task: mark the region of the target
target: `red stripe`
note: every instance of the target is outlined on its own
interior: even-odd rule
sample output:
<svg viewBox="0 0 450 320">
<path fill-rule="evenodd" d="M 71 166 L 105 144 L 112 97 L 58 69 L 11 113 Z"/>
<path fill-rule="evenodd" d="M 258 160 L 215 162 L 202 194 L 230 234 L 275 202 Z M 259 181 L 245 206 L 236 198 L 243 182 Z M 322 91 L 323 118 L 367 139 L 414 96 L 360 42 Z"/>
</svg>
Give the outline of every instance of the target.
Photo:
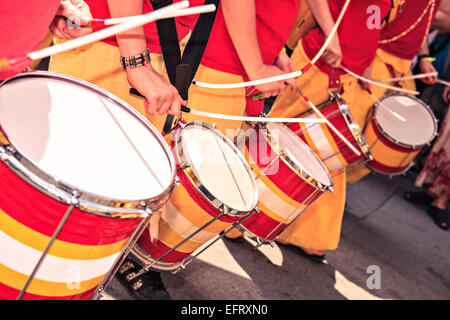
<svg viewBox="0 0 450 320">
<path fill-rule="evenodd" d="M 285 194 L 296 202 L 302 203 L 317 189 L 306 182 L 299 176 L 282 160 L 278 160 L 263 174 L 266 176 Z M 246 140 L 246 147 L 252 159 L 257 165 L 262 172 L 267 167 L 268 167 L 277 156 L 262 134 L 261 129 L 257 128 L 252 132 L 248 133 L 248 136 Z M 309 200 L 304 204 L 308 205 L 313 201 Z M 250 146 L 250 140 L 252 143 Z"/>
<path fill-rule="evenodd" d="M 95 287 L 87 291 L 76 295 L 62 296 L 45 296 L 28 293 L 25 293 L 22 299 L 25 300 L 88 300 L 92 298 L 96 291 L 96 287 Z M 0 300 L 16 300 L 16 299 L 20 293 L 20 291 L 4 284 L 0 282 Z"/>
<path fill-rule="evenodd" d="M 394 167 L 385 165 L 375 160 L 374 160 L 367 162 L 367 166 L 372 169 L 380 173 L 389 175 L 393 175 L 402 173 L 408 168 L 410 164 L 400 167 Z"/>
<path fill-rule="evenodd" d="M 278 234 L 282 232 L 286 225 L 286 224 L 278 222 L 267 215 L 261 210 L 259 213 L 255 214 L 244 221 L 242 224 L 246 229 L 255 235 L 264 240 L 270 233 L 271 235 L 266 239 L 269 241 L 275 240 Z M 274 231 L 272 230 L 277 229 Z"/>
<path fill-rule="evenodd" d="M 167 252 L 172 249 L 164 244 L 158 240 L 153 243 L 150 238 L 150 233 L 146 229 L 142 234 L 140 238 L 138 239 L 137 244 L 146 252 L 153 257 L 157 259 L 163 256 Z M 192 252 L 188 253 L 184 253 L 175 250 L 169 254 L 160 261 L 171 263 L 175 263 L 180 262 L 192 254 Z"/>
<path fill-rule="evenodd" d="M 7 213 L 11 217 L 23 225 L 44 235 L 51 237 L 69 205 L 60 203 L 42 193 L 28 184 L 10 170 L 0 160 L 0 209 Z M 66 241 L 71 243 L 87 245 L 103 245 L 115 243 L 129 238 L 138 225 L 143 220 L 139 219 L 117 219 L 102 217 L 87 213 L 75 208 L 72 212 L 58 237 L 59 240 Z"/>
<path fill-rule="evenodd" d="M 380 130 L 376 123 L 375 119 L 371 119 L 371 124 L 376 136 L 378 137 L 380 141 L 388 147 L 396 151 L 407 153 L 413 152 L 422 148 L 423 147 L 420 147 L 415 149 L 402 146 L 395 143 L 386 137 Z"/>
</svg>

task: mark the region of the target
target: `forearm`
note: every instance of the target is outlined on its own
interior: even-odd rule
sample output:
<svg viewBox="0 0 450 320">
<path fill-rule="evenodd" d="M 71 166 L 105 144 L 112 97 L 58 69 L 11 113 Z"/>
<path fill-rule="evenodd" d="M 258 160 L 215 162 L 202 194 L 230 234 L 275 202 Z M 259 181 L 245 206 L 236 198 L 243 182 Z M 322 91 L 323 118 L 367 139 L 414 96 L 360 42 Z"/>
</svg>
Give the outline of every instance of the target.
<svg viewBox="0 0 450 320">
<path fill-rule="evenodd" d="M 322 30 L 326 36 L 330 34 L 334 26 L 334 21 L 328 4 L 328 0 L 306 0 L 307 3 L 315 19 Z"/>
<path fill-rule="evenodd" d="M 430 55 L 430 53 L 428 44 L 428 40 L 427 38 L 424 42 L 423 46 L 418 50 L 417 54 L 420 55 Z"/>
<path fill-rule="evenodd" d="M 125 56 L 129 56 L 138 54 L 144 51 L 147 47 L 147 43 L 146 41 L 144 28 L 145 27 L 141 26 L 119 34 L 116 36 L 121 54 L 121 55 Z M 139 15 L 143 14 L 143 8 L 144 0 L 107 0 L 110 13 L 112 18 L 115 18 L 127 16 L 132 16 Z"/>
<path fill-rule="evenodd" d="M 263 65 L 263 61 L 257 37 L 256 24 L 256 17 L 255 4 L 254 0 L 223 0 L 222 5 L 226 26 L 241 62 L 246 72 L 249 76 L 255 72 Z"/>
</svg>

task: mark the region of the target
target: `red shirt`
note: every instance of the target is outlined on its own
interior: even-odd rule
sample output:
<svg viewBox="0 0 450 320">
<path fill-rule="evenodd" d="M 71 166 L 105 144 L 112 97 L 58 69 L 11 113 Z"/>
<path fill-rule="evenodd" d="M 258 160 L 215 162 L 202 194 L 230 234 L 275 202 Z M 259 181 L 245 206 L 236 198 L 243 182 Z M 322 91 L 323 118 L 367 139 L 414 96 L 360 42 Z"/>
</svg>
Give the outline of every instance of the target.
<svg viewBox="0 0 450 320">
<path fill-rule="evenodd" d="M 373 12 L 367 13 L 369 7 L 375 5 L 380 8 L 381 21 L 386 17 L 391 8 L 391 0 L 352 0 L 349 5 L 338 29 L 339 40 L 343 56 L 342 63 L 350 70 L 358 74 L 362 74 L 371 64 L 376 54 L 381 32 L 380 28 L 368 28 L 368 22 L 373 15 Z M 302 41 L 303 47 L 308 58 L 312 60 L 320 50 L 326 40 L 324 34 L 319 27 L 309 31 Z M 345 0 L 330 0 L 328 1 L 333 18 L 336 22 L 345 3 Z M 325 73 L 330 74 L 331 68 L 320 58 L 316 65 Z"/>
<path fill-rule="evenodd" d="M 13 1 L 2 1 L 0 8 L 0 58 L 13 58 L 23 56 L 31 52 L 39 49 L 47 33 L 48 28 L 56 13 L 61 0 L 15 0 Z M 0 79 L 6 79 L 15 75 L 23 71 L 27 67 L 27 63 L 16 65 L 11 69 L 5 70 L 0 70 Z"/>
<path fill-rule="evenodd" d="M 257 34 L 258 40 L 264 63 L 272 65 L 286 42 L 295 23 L 300 3 L 300 0 L 284 0 L 280 1 L 268 0 L 255 0 Z M 246 76 L 246 74 L 227 29 L 225 22 L 221 4 L 217 13 L 216 18 L 202 61 L 202 65 L 221 71 L 239 75 Z"/>
<path fill-rule="evenodd" d="M 155 21 L 144 26 L 145 33 L 147 41 L 147 47 L 154 53 L 161 53 L 161 49 L 156 25 Z M 178 38 L 181 41 L 186 36 L 197 21 L 198 15 L 191 15 L 189 16 L 183 16 L 175 18 L 177 28 Z M 97 18 L 106 19 L 111 18 L 109 11 L 107 0 L 84 0 L 89 5 L 93 18 Z M 154 11 L 153 8 L 149 0 L 144 0 L 144 14 Z M 118 46 L 118 45 L 115 35 L 102 41 L 111 45 Z M 190 7 L 198 6 L 204 4 L 204 0 L 190 0 Z M 96 31 L 107 27 L 98 27 L 93 30 Z M 174 4 L 183 0 L 173 0 Z"/>
<path fill-rule="evenodd" d="M 381 40 L 391 39 L 399 35 L 417 22 L 424 12 L 427 10 L 425 15 L 417 26 L 404 36 L 395 41 L 384 44 L 380 44 L 379 47 L 383 50 L 398 57 L 409 60 L 412 60 L 422 46 L 426 36 L 429 30 L 428 29 L 430 22 L 430 12 L 433 20 L 439 8 L 440 0 L 435 0 L 435 7 L 432 13 L 431 10 L 431 6 L 427 7 L 431 0 L 406 0 L 400 9 L 395 19 L 384 27 L 381 34 Z"/>
</svg>

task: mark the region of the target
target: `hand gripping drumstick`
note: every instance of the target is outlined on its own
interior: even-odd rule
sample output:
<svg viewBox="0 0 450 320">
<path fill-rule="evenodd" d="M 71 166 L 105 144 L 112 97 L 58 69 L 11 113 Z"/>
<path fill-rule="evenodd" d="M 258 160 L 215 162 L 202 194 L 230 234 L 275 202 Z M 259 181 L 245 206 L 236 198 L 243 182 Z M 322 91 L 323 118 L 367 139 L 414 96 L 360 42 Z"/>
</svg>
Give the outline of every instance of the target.
<svg viewBox="0 0 450 320">
<path fill-rule="evenodd" d="M 32 62 L 31 61 L 40 59 L 82 46 L 94 42 L 104 39 L 117 34 L 134 28 L 157 20 L 167 18 L 177 14 L 177 10 L 183 9 L 189 6 L 189 1 L 185 0 L 162 8 L 117 25 L 95 32 L 82 37 L 65 42 L 59 45 L 32 52 L 24 56 L 18 57 L 11 59 L 4 58 L 0 60 L 0 69 L 6 69 L 11 67 L 12 65 L 26 61 Z M 190 9 L 189 14 L 196 14 L 210 12 L 215 10 L 215 6 L 200 6 Z"/>
<path fill-rule="evenodd" d="M 322 119 L 298 118 L 281 118 L 261 117 L 239 116 L 220 114 L 201 111 L 195 110 L 187 107 L 181 106 L 181 111 L 184 112 L 206 117 L 219 119 L 226 120 L 243 121 L 252 122 L 261 122 L 294 123 L 323 123 L 326 121 Z M 140 94 L 136 89 L 132 88 L 128 91 L 132 94 L 142 98 L 146 97 Z"/>
<path fill-rule="evenodd" d="M 349 5 L 351 0 L 347 0 L 342 9 L 340 15 L 337 20 L 332 30 L 324 44 L 320 50 L 312 60 L 309 64 L 299 71 L 288 73 L 283 75 L 266 78 L 252 81 L 235 83 L 223 84 L 218 84 L 206 83 L 194 80 L 192 83 L 201 87 L 211 88 L 216 89 L 229 89 L 245 87 L 255 86 L 268 83 L 275 82 L 292 78 L 298 78 L 306 72 L 315 64 L 325 51 L 328 47 L 336 33 L 338 28 Z"/>
</svg>

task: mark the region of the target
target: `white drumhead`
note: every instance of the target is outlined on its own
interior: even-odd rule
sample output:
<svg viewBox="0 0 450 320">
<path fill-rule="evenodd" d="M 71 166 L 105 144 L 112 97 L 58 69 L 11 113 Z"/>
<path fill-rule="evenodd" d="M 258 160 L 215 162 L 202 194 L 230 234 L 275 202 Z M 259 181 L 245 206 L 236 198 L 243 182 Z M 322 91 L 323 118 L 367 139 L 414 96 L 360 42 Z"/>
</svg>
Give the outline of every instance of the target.
<svg viewBox="0 0 450 320">
<path fill-rule="evenodd" d="M 45 76 L 31 76 L 18 78 L 0 87 L 0 125 L 16 149 L 47 174 L 76 189 L 109 199 L 135 201 L 148 199 L 160 195 L 173 183 L 171 155 L 150 125 L 130 112 L 131 108 L 119 100 L 115 101 L 107 98 L 107 93 L 96 87 L 96 91 L 84 83 L 68 77 L 52 74 Z"/>
<path fill-rule="evenodd" d="M 301 169 L 320 183 L 325 186 L 332 186 L 333 184 L 328 171 L 319 158 L 314 153 L 309 146 L 302 141 L 294 132 L 282 124 L 274 123 L 267 123 L 266 127 L 274 141 L 282 147 L 283 151 L 285 151 L 287 156 Z"/>
<path fill-rule="evenodd" d="M 410 96 L 402 95 L 389 95 L 380 100 L 381 104 L 377 105 L 375 117 L 382 129 L 387 134 L 393 139 L 403 144 L 411 146 L 418 146 L 423 145 L 431 141 L 434 137 L 436 133 L 436 125 L 435 118 L 428 106 L 420 100 Z"/>
<path fill-rule="evenodd" d="M 181 133 L 183 151 L 196 176 L 204 187 L 215 197 L 230 208 L 244 212 L 253 210 L 256 204 L 257 196 L 256 184 L 253 177 L 240 156 L 237 149 L 233 147 L 214 131 L 199 125 L 185 127 Z"/>
</svg>

